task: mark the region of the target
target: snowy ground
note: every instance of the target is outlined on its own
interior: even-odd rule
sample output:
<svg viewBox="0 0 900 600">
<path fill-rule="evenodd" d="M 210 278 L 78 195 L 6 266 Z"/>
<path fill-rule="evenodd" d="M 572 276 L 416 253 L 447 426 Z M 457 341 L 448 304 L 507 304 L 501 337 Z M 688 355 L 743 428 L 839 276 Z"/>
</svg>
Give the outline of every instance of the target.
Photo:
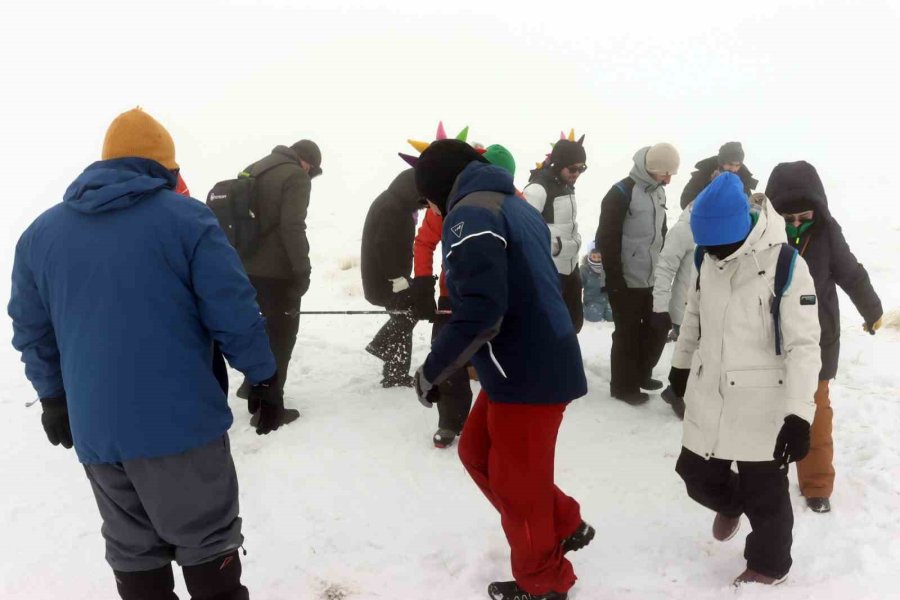
<svg viewBox="0 0 900 600">
<path fill-rule="evenodd" d="M 429 441 L 438 415 L 420 406 L 410 391 L 379 389 L 379 363 L 361 350 L 382 322 L 380 317 L 309 317 L 304 318 L 288 386 L 289 402 L 303 411 L 302 421 L 265 438 L 250 430 L 243 401 L 231 398 L 237 421 L 230 434 L 241 482 L 246 541 L 245 579 L 256 599 L 371 599 L 484 598 L 488 581 L 509 577 L 508 550 L 496 515 L 465 474 L 453 450 L 435 450 Z M 850 305 L 845 305 L 841 377 L 833 385 L 837 482 L 831 515 L 808 512 L 794 485 L 792 489 L 796 516 L 794 566 L 790 579 L 779 590 L 747 589 L 734 593 L 728 583 L 743 569 L 742 536 L 722 545 L 710 539 L 712 515 L 689 500 L 673 469 L 680 443 L 680 424 L 658 397 L 639 409 L 608 399 L 610 325 L 587 325 L 581 337 L 591 393 L 569 407 L 559 439 L 558 479 L 562 487 L 582 503 L 584 517 L 598 528 L 597 541 L 572 557 L 579 578 L 572 599 L 758 598 L 897 598 L 896 569 L 900 562 L 900 452 L 895 436 L 900 417 L 900 384 L 896 375 L 900 346 L 900 329 L 864 336 Z M 0 552 L 0 597 L 35 600 L 65 597 L 73 600 L 115 597 L 112 579 L 104 561 L 99 519 L 88 484 L 73 454 L 48 445 L 39 424 L 39 408 L 21 408 L 33 396 L 12 350 L 0 349 L 0 390 L 3 490 L 0 509 L 4 537 Z M 304 306 L 309 309 L 364 308 L 353 249 L 335 242 L 339 230 L 357 226 L 339 222 L 320 203 L 311 213 L 314 254 L 317 275 Z M 867 262 L 887 308 L 900 306 L 900 273 L 893 261 L 873 262 L 882 252 L 884 224 L 870 224 L 883 234 L 859 225 L 850 243 Z M 427 326 L 416 330 L 415 364 L 427 353 Z M 657 374 L 667 373 L 669 346 Z M 886 228 L 896 241 L 897 226 Z"/>
</svg>

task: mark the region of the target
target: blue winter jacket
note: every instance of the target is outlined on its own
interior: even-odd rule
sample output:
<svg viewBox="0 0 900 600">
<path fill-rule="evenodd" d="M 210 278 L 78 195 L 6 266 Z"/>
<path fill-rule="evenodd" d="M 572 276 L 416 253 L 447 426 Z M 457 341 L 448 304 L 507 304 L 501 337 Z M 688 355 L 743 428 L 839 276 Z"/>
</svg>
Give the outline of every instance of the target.
<svg viewBox="0 0 900 600">
<path fill-rule="evenodd" d="M 517 196 L 511 175 L 503 169 L 489 164 L 472 162 L 460 175 L 450 196 L 442 233 L 442 247 L 447 286 L 453 310 L 451 318 L 435 340 L 424 366 L 425 379 L 437 384 L 471 360 L 489 397 L 496 402 L 531 404 L 565 403 L 586 394 L 587 388 L 579 344 L 568 312 L 562 298 L 557 270 L 550 255 L 550 232 L 540 213 Z"/>
<path fill-rule="evenodd" d="M 160 164 L 146 159 L 126 158 L 93 163 L 69 187 L 62 202 L 38 217 L 22 236 L 16 248 L 9 313 L 14 327 L 13 346 L 21 352 L 27 376 L 41 399 L 66 395 L 75 448 L 82 463 L 109 463 L 181 453 L 219 438 L 232 424 L 232 416 L 225 397 L 211 370 L 212 342 L 216 341 L 231 364 L 254 382 L 267 379 L 276 369 L 253 290 L 238 258 L 211 212 L 202 203 L 174 193 L 175 177 Z"/>
</svg>

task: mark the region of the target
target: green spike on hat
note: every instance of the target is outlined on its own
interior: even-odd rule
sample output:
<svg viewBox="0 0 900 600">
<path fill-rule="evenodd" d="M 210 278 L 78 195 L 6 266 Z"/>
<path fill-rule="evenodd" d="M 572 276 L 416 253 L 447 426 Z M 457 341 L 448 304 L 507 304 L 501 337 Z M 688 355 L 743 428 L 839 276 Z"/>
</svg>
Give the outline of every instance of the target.
<svg viewBox="0 0 900 600">
<path fill-rule="evenodd" d="M 468 137 L 469 130 L 469 126 L 466 126 L 458 135 L 457 133 L 456 139 L 460 141 L 466 142 Z"/>
</svg>

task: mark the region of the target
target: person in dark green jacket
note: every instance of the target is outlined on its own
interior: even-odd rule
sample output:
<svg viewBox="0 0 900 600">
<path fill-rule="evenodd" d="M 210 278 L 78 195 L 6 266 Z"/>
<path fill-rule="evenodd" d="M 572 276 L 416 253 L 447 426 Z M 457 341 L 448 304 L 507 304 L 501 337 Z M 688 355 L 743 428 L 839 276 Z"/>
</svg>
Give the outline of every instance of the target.
<svg viewBox="0 0 900 600">
<path fill-rule="evenodd" d="M 306 219 L 310 198 L 311 180 L 322 173 L 321 165 L 322 157 L 318 146 L 310 140 L 302 140 L 290 147 L 279 145 L 269 155 L 244 169 L 255 177 L 260 233 L 256 250 L 243 259 L 244 268 L 257 292 L 257 301 L 267 323 L 267 331 L 278 368 L 278 380 L 273 390 L 273 396 L 283 399 L 283 391 L 289 364 L 299 329 L 299 315 L 302 297 L 309 288 L 311 268 L 306 230 Z M 300 415 L 295 409 L 286 409 L 284 413 L 285 424 L 294 420 Z M 246 398 L 249 388 L 246 380 L 237 393 L 238 397 Z"/>
</svg>

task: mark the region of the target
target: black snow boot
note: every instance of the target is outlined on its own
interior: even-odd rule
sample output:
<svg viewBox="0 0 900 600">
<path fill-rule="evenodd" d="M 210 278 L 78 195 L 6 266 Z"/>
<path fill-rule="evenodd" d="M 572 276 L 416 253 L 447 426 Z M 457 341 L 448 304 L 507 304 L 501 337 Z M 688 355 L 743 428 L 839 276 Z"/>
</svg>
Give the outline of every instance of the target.
<svg viewBox="0 0 900 600">
<path fill-rule="evenodd" d="M 170 564 L 163 567 L 149 571 L 130 572 L 114 571 L 119 596 L 124 600 L 179 600 L 174 591 L 174 580 L 172 566 Z"/>
<path fill-rule="evenodd" d="M 562 542 L 563 553 L 565 553 L 577 551 L 589 545 L 595 536 L 596 532 L 594 528 L 582 520 L 577 530 Z"/>
<path fill-rule="evenodd" d="M 182 567 L 186 586 L 192 600 L 249 600 L 249 590 L 240 583 L 242 569 L 238 551 L 236 550 L 212 561 L 198 565 Z"/>
<path fill-rule="evenodd" d="M 641 383 L 640 388 L 646 390 L 651 391 L 655 391 L 659 390 L 663 388 L 663 384 L 661 381 L 651 378 L 649 378 Z"/>
<path fill-rule="evenodd" d="M 633 406 L 639 406 L 649 401 L 649 395 L 643 392 L 636 391 L 638 392 L 632 392 L 621 394 L 611 393 L 612 398 L 625 402 Z"/>
<path fill-rule="evenodd" d="M 827 513 L 831 511 L 830 501 L 828 498 L 816 497 L 811 497 L 806 499 L 807 505 L 813 512 L 820 513 Z"/>
<path fill-rule="evenodd" d="M 679 419 L 684 420 L 685 408 L 684 400 L 674 392 L 671 386 L 668 386 L 661 394 L 662 399 L 668 404 L 670 405 L 673 411 Z"/>
<path fill-rule="evenodd" d="M 434 446 L 441 449 L 446 448 L 453 444 L 454 441 L 458 434 L 450 429 L 444 428 L 440 428 L 434 433 L 433 440 Z"/>
<path fill-rule="evenodd" d="M 540 595 L 533 595 L 521 589 L 514 580 L 505 582 L 494 582 L 489 585 L 488 591 L 489 597 L 493 600 L 568 600 L 568 593 L 551 592 Z"/>
</svg>

